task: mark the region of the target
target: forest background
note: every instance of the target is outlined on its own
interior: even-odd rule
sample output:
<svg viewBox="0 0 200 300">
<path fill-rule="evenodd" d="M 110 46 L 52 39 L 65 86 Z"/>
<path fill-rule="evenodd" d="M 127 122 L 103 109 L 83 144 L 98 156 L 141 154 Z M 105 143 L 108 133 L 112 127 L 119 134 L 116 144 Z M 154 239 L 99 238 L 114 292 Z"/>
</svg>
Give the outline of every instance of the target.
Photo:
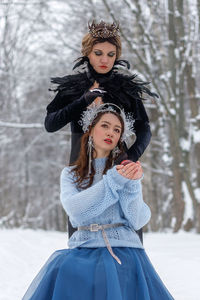
<svg viewBox="0 0 200 300">
<path fill-rule="evenodd" d="M 200 81 L 200 0 L 88 0 L 40 0 L 26 0 L 6 1 L 0 0 L 0 228 L 11 228 L 15 227 L 66 231 L 66 217 L 59 200 L 59 178 L 61 170 L 68 162 L 70 150 L 70 130 L 69 126 L 55 133 L 47 133 L 43 127 L 47 104 L 53 99 L 54 95 L 50 90 L 50 77 L 72 74 L 73 61 L 80 56 L 81 42 L 83 36 L 87 31 L 88 21 L 97 20 L 120 21 L 123 48 L 122 59 L 127 59 L 131 65 L 130 74 L 137 73 L 139 78 L 150 82 L 151 90 L 159 94 L 159 99 L 147 99 L 144 103 L 149 115 L 152 133 L 152 140 L 142 159 L 145 176 L 143 182 L 144 200 L 151 206 L 152 218 L 145 230 L 152 231 L 168 231 L 177 232 L 181 230 L 200 232 Z"/>
</svg>

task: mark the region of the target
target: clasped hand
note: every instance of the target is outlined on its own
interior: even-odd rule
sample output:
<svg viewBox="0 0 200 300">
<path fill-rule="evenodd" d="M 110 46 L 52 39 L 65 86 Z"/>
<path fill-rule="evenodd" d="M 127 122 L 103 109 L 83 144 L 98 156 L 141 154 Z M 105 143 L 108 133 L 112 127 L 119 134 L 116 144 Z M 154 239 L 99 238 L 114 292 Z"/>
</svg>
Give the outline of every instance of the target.
<svg viewBox="0 0 200 300">
<path fill-rule="evenodd" d="M 94 102 L 96 104 L 98 103 L 99 104 L 103 103 L 102 99 L 105 93 L 108 93 L 101 87 L 99 87 L 99 84 L 95 81 L 94 85 L 84 94 L 85 99 L 88 105 L 89 105 Z"/>
<path fill-rule="evenodd" d="M 129 163 L 128 164 L 124 166 L 125 165 L 118 165 L 116 166 L 116 170 L 117 170 L 119 174 L 127 178 L 128 179 L 134 180 L 139 179 L 142 177 L 143 173 L 142 167 L 139 161 L 135 162 L 137 163 L 133 162 Z"/>
</svg>

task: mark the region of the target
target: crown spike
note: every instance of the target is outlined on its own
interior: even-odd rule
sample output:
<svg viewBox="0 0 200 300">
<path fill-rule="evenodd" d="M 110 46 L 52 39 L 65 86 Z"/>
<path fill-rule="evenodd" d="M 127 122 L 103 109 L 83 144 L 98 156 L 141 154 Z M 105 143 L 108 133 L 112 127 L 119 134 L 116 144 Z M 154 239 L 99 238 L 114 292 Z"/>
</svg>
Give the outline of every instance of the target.
<svg viewBox="0 0 200 300">
<path fill-rule="evenodd" d="M 115 37 L 119 35 L 119 23 L 112 22 L 114 23 L 111 24 L 107 23 L 102 20 L 101 19 L 100 23 L 95 23 L 94 19 L 91 24 L 91 26 L 88 22 L 89 33 L 93 36 L 92 37 L 96 38 L 100 38 L 104 39 L 106 38 Z"/>
</svg>

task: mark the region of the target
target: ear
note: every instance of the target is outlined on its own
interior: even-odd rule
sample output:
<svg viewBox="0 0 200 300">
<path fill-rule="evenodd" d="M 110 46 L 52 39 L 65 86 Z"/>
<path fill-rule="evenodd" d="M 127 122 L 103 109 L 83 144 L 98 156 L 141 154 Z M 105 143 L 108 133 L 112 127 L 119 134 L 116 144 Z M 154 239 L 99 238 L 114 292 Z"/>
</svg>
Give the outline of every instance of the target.
<svg viewBox="0 0 200 300">
<path fill-rule="evenodd" d="M 93 139 L 93 136 L 94 128 L 92 128 L 90 133 L 89 136 L 91 136 Z"/>
</svg>

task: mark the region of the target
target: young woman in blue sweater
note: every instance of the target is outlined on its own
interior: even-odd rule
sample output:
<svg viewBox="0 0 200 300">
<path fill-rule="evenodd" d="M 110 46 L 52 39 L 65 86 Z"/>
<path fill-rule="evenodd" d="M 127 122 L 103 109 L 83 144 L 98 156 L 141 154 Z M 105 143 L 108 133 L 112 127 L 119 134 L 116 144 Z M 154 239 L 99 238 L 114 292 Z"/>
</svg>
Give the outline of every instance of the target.
<svg viewBox="0 0 200 300">
<path fill-rule="evenodd" d="M 173 299 L 154 269 L 146 254 L 138 235 L 135 231 L 147 224 L 151 215 L 149 207 L 144 203 L 142 196 L 141 180 L 143 175 L 141 164 L 137 162 L 126 161 L 119 165 L 113 166 L 113 161 L 120 155 L 123 148 L 122 143 L 129 135 L 131 122 L 119 108 L 112 104 L 103 104 L 89 107 L 83 116 L 82 125 L 85 132 L 81 140 L 81 148 L 79 157 L 73 166 L 63 168 L 61 175 L 61 191 L 60 196 L 62 205 L 70 219 L 72 225 L 77 229 L 70 238 L 68 243 L 69 249 L 58 250 L 52 255 L 37 276 L 22 300 L 135 300 L 161 300 Z"/>
</svg>

